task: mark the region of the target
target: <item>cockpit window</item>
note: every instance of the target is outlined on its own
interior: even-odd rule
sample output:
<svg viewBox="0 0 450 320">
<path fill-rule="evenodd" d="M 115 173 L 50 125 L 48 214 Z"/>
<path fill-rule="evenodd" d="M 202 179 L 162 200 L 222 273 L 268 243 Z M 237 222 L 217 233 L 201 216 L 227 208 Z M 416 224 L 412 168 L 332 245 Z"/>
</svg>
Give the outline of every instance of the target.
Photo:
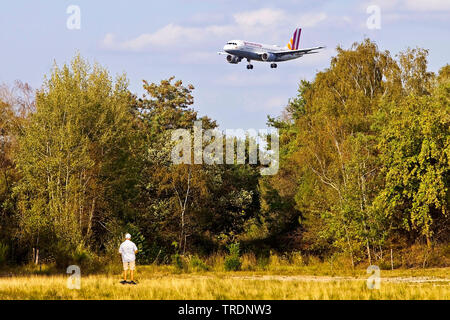
<svg viewBox="0 0 450 320">
<path fill-rule="evenodd" d="M 226 44 L 231 45 L 237 45 L 237 43 L 233 42 L 229 42 Z"/>
</svg>

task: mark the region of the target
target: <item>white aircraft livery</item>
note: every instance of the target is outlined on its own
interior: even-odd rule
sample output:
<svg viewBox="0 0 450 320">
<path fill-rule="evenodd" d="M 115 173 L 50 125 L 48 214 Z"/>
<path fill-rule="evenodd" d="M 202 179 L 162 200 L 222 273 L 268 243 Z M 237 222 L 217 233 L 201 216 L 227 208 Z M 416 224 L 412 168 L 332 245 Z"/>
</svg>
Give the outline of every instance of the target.
<svg viewBox="0 0 450 320">
<path fill-rule="evenodd" d="M 274 45 L 268 45 L 251 42 L 240 40 L 230 40 L 223 48 L 224 52 L 220 52 L 218 54 L 227 55 L 226 59 L 229 63 L 234 64 L 240 63 L 242 59 L 247 59 L 247 69 L 253 69 L 252 60 L 256 61 L 269 62 L 271 63 L 270 68 L 277 68 L 276 62 L 281 62 L 296 59 L 306 54 L 319 53 L 315 50 L 326 48 L 323 46 L 301 49 L 299 49 L 300 38 L 302 29 L 298 27 L 286 47 L 282 47 Z"/>
</svg>

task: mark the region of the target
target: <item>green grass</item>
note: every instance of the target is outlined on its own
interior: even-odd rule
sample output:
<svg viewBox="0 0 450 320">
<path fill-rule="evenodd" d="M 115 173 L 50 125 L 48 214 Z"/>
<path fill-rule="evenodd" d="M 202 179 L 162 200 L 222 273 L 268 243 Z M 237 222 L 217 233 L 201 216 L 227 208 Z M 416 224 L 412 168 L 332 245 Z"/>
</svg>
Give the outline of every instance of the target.
<svg viewBox="0 0 450 320">
<path fill-rule="evenodd" d="M 222 299 L 369 299 L 450 299 L 450 268 L 398 270 L 381 271 L 382 280 L 380 289 L 369 290 L 366 285 L 367 275 L 363 269 L 353 270 L 332 276 L 317 270 L 315 276 L 307 266 L 295 271 L 283 269 L 283 272 L 263 271 L 220 272 L 214 271 L 179 273 L 171 266 L 139 266 L 137 277 L 139 284 L 135 286 L 119 284 L 120 273 L 99 274 L 82 277 L 80 290 L 68 290 L 67 285 L 67 275 L 44 275 L 5 277 L 0 278 L 0 299 L 139 299 L 205 299 L 209 300 Z"/>
</svg>

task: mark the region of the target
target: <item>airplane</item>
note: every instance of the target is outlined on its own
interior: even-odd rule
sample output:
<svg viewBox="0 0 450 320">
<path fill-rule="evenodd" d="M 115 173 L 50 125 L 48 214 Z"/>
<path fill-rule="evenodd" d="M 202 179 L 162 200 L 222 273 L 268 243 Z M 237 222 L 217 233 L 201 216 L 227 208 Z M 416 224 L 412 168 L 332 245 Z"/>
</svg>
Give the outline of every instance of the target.
<svg viewBox="0 0 450 320">
<path fill-rule="evenodd" d="M 296 59 L 306 54 L 310 54 L 319 53 L 314 50 L 319 50 L 325 48 L 325 46 L 313 47 L 311 48 L 299 49 L 300 38 L 302 29 L 298 27 L 294 32 L 293 36 L 290 40 L 286 47 L 282 47 L 275 45 L 268 45 L 240 40 L 232 40 L 227 42 L 223 49 L 225 52 L 218 52 L 218 54 L 227 55 L 226 59 L 231 64 L 236 64 L 240 62 L 244 59 L 247 59 L 247 69 L 253 69 L 252 60 L 266 62 L 271 62 L 270 68 L 277 68 L 277 62 L 281 62 Z"/>
</svg>

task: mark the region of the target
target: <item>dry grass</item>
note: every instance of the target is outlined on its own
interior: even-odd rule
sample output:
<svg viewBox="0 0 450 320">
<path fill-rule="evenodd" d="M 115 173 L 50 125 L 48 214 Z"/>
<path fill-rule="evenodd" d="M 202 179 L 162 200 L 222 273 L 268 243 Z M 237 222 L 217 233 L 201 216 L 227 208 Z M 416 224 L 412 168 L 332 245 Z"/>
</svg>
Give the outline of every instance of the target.
<svg viewBox="0 0 450 320">
<path fill-rule="evenodd" d="M 147 299 L 151 300 L 168 299 L 204 299 L 208 300 L 225 299 L 364 299 L 450 299 L 450 289 L 449 268 L 433 269 L 382 271 L 382 280 L 380 290 L 371 290 L 367 288 L 366 283 L 367 276 L 363 270 L 356 271 L 356 275 L 343 274 L 337 277 L 329 276 L 311 276 L 306 273 L 298 273 L 294 275 L 275 275 L 271 272 L 240 272 L 226 273 L 217 271 L 213 272 L 182 274 L 174 274 L 173 269 L 169 267 L 164 268 L 151 266 L 140 267 L 138 276 L 139 282 L 138 286 L 124 285 L 119 284 L 120 277 L 118 274 L 82 276 L 81 290 L 68 290 L 67 285 L 67 276 L 32 276 L 6 277 L 0 278 L 0 299 Z"/>
</svg>

